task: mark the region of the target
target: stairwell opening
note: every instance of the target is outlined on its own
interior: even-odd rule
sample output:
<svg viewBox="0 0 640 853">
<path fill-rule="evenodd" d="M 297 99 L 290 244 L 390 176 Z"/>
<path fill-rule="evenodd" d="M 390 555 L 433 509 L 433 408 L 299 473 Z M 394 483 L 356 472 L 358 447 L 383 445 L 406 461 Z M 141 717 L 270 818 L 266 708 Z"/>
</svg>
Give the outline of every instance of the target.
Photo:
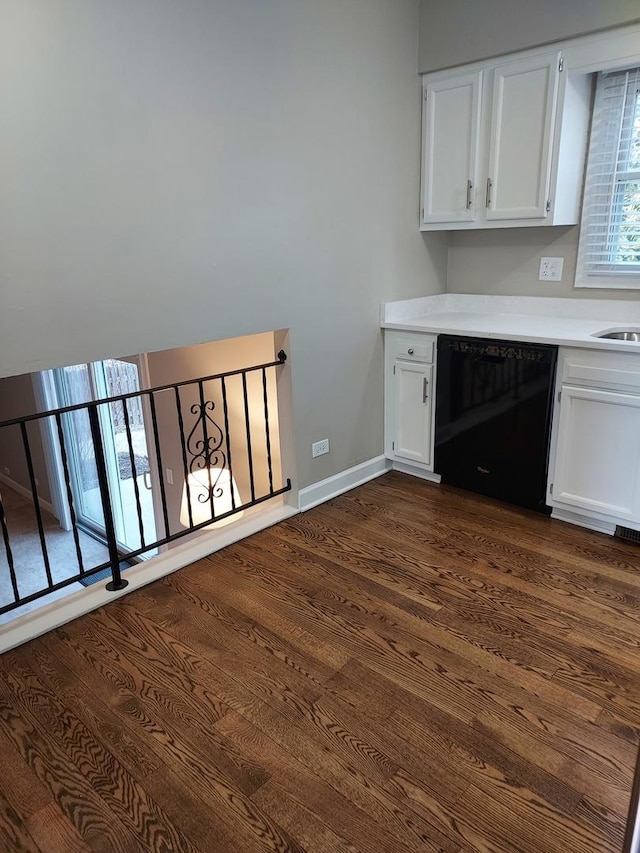
<svg viewBox="0 0 640 853">
<path fill-rule="evenodd" d="M 173 571 L 183 552 L 185 565 L 196 544 L 201 554 L 215 549 L 276 519 L 279 509 L 291 515 L 294 498 L 291 489 L 294 460 L 291 425 L 291 387 L 287 332 L 279 331 L 54 369 L 40 374 L 0 379 L 0 621 L 12 621 L 91 587 L 122 589 L 144 564 L 168 566 Z M 76 407 L 71 411 L 19 421 L 58 408 Z M 96 459 L 96 441 L 105 464 L 101 466 Z"/>
</svg>

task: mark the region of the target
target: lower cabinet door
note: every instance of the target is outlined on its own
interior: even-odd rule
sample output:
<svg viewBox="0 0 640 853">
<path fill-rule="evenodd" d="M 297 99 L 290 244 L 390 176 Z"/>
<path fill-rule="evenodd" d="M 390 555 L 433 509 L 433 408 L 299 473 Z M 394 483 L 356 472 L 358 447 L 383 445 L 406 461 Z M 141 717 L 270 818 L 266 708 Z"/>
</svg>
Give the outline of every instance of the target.
<svg viewBox="0 0 640 853">
<path fill-rule="evenodd" d="M 436 390 L 432 387 L 433 365 L 405 362 L 397 360 L 394 365 L 394 437 L 393 453 L 397 458 L 431 465 L 431 429 L 432 395 Z"/>
<path fill-rule="evenodd" d="M 640 521 L 640 396 L 594 389 L 563 386 L 561 400 L 555 467 L 552 480 L 552 503 L 615 517 L 620 520 Z"/>
</svg>

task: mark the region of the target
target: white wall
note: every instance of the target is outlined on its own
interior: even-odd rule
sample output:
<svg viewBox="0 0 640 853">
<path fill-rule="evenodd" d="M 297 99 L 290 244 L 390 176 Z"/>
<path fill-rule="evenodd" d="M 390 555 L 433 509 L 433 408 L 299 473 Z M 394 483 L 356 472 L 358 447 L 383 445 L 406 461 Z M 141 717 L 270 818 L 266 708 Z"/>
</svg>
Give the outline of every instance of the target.
<svg viewBox="0 0 640 853">
<path fill-rule="evenodd" d="M 424 72 L 466 63 L 528 48 L 640 20 L 640 0 L 421 0 L 419 68 Z"/>
<path fill-rule="evenodd" d="M 278 328 L 290 327 L 299 479 L 301 487 L 382 452 L 382 349 L 378 321 L 378 302 L 440 291 L 445 287 L 446 237 L 422 237 L 417 230 L 420 92 L 417 68 L 418 0 L 122 0 L 3 0 L 0 25 L 0 376 L 136 351 L 149 351 Z M 310 441 L 330 436 L 332 454 L 311 462 Z"/>
</svg>

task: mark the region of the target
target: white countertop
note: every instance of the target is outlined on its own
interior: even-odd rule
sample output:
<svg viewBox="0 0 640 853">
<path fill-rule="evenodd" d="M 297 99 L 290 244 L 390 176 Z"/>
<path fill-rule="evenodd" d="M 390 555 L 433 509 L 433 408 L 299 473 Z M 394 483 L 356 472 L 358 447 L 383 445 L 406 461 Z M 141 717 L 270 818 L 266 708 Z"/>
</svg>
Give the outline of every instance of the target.
<svg viewBox="0 0 640 853">
<path fill-rule="evenodd" d="M 485 296 L 462 294 L 441 294 L 416 299 L 385 303 L 381 307 L 381 326 L 386 329 L 449 334 L 593 348 L 622 352 L 640 352 L 640 343 L 597 338 L 594 333 L 622 328 L 640 331 L 640 300 L 628 301 L 531 297 Z"/>
</svg>

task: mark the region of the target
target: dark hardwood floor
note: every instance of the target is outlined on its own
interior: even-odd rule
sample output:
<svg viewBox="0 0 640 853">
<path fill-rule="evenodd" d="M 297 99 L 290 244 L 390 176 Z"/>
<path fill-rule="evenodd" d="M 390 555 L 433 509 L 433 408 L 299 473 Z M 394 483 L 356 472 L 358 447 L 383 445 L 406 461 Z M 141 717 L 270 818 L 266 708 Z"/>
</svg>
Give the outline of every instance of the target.
<svg viewBox="0 0 640 853">
<path fill-rule="evenodd" d="M 461 492 L 392 474 L 229 548 L 0 658 L 0 851 L 186 851 L 250 853 L 254 851 L 479 851 L 564 853 L 620 851 L 640 729 L 640 548 Z"/>
</svg>

